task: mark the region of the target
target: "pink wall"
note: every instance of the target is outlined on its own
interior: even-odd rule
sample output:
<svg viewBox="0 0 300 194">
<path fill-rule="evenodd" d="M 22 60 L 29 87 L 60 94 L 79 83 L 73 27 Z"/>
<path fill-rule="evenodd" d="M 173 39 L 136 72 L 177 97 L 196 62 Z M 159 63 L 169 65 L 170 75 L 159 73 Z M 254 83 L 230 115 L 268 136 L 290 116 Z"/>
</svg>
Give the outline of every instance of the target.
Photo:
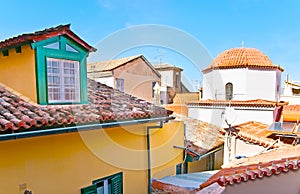
<svg viewBox="0 0 300 194">
<path fill-rule="evenodd" d="M 225 190 L 222 194 L 299 194 L 300 192 L 300 170 L 295 171 L 291 170 L 286 173 L 283 172 L 278 175 L 273 175 L 269 177 L 266 177 L 266 176 L 261 179 L 258 178 L 254 180 L 249 180 L 246 182 L 241 182 L 238 184 L 231 185 L 227 186 Z"/>
</svg>

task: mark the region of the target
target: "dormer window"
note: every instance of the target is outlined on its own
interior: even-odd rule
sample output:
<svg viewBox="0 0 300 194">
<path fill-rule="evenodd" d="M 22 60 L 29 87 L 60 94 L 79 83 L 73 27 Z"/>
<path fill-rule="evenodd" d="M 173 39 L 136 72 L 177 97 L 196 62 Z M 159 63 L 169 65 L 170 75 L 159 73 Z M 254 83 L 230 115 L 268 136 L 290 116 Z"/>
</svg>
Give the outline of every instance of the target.
<svg viewBox="0 0 300 194">
<path fill-rule="evenodd" d="M 47 70 L 48 92 L 48 100 L 50 103 L 61 102 L 80 102 L 80 91 L 79 68 L 79 62 L 77 61 L 57 59 L 51 58 L 47 58 Z"/>
<path fill-rule="evenodd" d="M 37 72 L 38 78 L 37 82 L 38 86 L 38 100 L 39 104 L 59 104 L 82 103 L 88 103 L 87 92 L 86 58 L 89 51 L 72 41 L 67 37 L 63 36 L 59 36 L 44 41 L 36 42 L 33 46 L 37 48 L 36 56 L 37 60 Z"/>
<path fill-rule="evenodd" d="M 87 70 L 86 66 L 87 58 L 90 52 L 94 52 L 97 50 L 91 46 L 70 30 L 70 24 L 66 24 L 30 33 L 22 34 L 5 40 L 0 42 L 0 60 L 3 68 L 0 68 L 0 82 L 9 86 L 34 102 L 41 105 L 58 104 L 88 104 L 87 75 Z M 11 75 L 14 75 L 12 80 Z"/>
</svg>

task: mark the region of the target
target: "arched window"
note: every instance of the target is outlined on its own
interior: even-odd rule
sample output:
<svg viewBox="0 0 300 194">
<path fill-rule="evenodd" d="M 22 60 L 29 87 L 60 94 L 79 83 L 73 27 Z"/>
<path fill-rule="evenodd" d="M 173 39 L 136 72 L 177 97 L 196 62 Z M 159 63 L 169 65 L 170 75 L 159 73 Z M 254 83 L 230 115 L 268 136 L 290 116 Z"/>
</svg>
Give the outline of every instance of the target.
<svg viewBox="0 0 300 194">
<path fill-rule="evenodd" d="M 232 100 L 233 96 L 233 84 L 229 82 L 229 84 L 228 82 L 225 86 L 225 99 L 228 100 Z"/>
</svg>

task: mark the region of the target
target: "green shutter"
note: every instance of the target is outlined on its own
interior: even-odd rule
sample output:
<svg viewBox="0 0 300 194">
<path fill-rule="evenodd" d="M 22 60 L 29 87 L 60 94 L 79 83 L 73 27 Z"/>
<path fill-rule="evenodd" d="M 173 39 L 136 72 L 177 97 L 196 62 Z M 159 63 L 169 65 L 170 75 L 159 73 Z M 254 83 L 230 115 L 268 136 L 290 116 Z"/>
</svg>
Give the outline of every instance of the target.
<svg viewBox="0 0 300 194">
<path fill-rule="evenodd" d="M 181 164 L 177 164 L 176 167 L 176 175 L 181 174 L 182 174 L 182 164 L 180 163 Z"/>
<path fill-rule="evenodd" d="M 81 188 L 81 194 L 97 194 L 97 185 L 90 185 L 90 186 L 83 188 Z"/>
<path fill-rule="evenodd" d="M 122 194 L 123 192 L 122 176 L 122 174 L 118 174 L 112 178 L 111 179 L 112 190 L 112 194 Z"/>
</svg>

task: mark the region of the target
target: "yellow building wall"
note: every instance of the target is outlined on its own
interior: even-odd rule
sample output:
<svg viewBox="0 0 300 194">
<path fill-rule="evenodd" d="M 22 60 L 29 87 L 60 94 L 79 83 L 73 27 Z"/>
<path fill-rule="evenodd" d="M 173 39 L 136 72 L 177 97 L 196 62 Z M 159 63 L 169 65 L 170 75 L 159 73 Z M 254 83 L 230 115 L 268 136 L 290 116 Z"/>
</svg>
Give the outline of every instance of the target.
<svg viewBox="0 0 300 194">
<path fill-rule="evenodd" d="M 208 157 L 206 157 L 202 159 L 197 161 L 189 162 L 188 163 L 188 173 L 192 173 L 197 172 L 207 171 L 207 165 L 209 161 Z M 220 150 L 214 153 L 215 154 L 214 163 L 214 170 L 222 169 L 221 168 L 221 167 L 223 164 L 223 149 Z"/>
<path fill-rule="evenodd" d="M 205 159 L 197 160 L 199 161 L 188 162 L 188 173 L 200 172 L 205 171 L 206 171 L 206 168 L 207 158 L 203 158 Z"/>
<path fill-rule="evenodd" d="M 147 161 L 146 138 L 146 126 L 150 124 L 140 124 L 134 126 L 118 127 L 86 131 L 78 133 L 71 133 L 36 137 L 5 141 L 0 142 L 0 152 L 1 156 L 0 165 L 0 193 L 22 194 L 25 188 L 33 191 L 33 193 L 70 194 L 79 194 L 81 188 L 91 185 L 93 180 L 105 177 L 119 172 L 123 172 L 123 185 L 124 193 L 147 193 Z M 175 164 L 182 162 L 182 150 L 174 149 L 173 144 L 183 146 L 183 123 L 173 121 L 164 125 L 162 129 L 151 129 L 152 132 L 150 140 L 152 144 L 151 156 L 151 160 L 153 167 L 153 176 L 160 171 L 164 172 L 158 176 L 160 177 L 174 174 Z"/>
<path fill-rule="evenodd" d="M 35 52 L 31 49 L 30 45 L 25 45 L 21 47 L 22 51 L 21 53 L 16 53 L 15 48 L 9 49 L 9 56 L 4 56 L 0 52 L 0 82 L 6 85 L 20 93 L 36 103 L 37 101 L 36 81 L 35 60 Z"/>
</svg>

